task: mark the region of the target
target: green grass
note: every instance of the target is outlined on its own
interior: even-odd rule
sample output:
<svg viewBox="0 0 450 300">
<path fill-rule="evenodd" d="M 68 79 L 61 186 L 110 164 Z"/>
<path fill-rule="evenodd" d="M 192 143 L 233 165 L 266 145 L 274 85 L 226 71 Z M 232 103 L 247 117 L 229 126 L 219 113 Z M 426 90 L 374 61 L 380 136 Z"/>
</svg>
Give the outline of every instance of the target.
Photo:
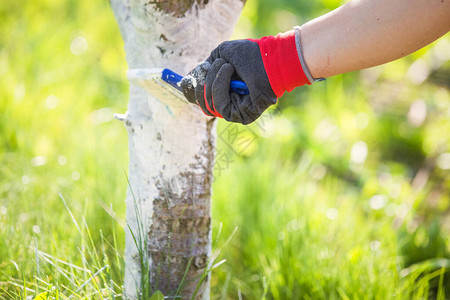
<svg viewBox="0 0 450 300">
<path fill-rule="evenodd" d="M 446 166 L 450 149 L 450 95 L 447 82 L 435 74 L 448 74 L 449 62 L 441 59 L 450 51 L 448 36 L 411 56 L 378 68 L 331 78 L 325 83 L 299 89 L 281 98 L 278 105 L 255 124 L 247 127 L 218 122 L 218 146 L 213 193 L 213 236 L 218 236 L 215 246 L 217 263 L 212 273 L 212 299 L 450 299 L 450 227 L 449 216 L 450 174 Z M 117 25 L 106 1 L 47 1 L 29 3 L 24 1 L 1 1 L 0 9 L 0 299 L 33 297 L 48 292 L 51 299 L 120 299 L 124 268 L 125 194 L 127 187 L 127 135 L 121 123 L 111 118 L 113 112 L 124 113 L 128 97 L 125 56 Z M 337 1 L 302 2 L 250 0 L 234 36 L 242 37 L 272 34 L 291 27 L 338 5 Z M 427 80 L 418 84 L 411 76 L 411 64 L 418 60 L 431 71 Z M 423 123 L 415 121 L 411 112 L 425 105 L 428 112 Z"/>
</svg>

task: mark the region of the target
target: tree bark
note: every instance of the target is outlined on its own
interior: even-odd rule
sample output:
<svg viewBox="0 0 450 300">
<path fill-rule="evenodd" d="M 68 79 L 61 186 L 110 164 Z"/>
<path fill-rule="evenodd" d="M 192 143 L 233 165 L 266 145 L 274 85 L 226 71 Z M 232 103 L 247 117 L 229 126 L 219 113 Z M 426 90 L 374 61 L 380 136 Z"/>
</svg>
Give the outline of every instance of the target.
<svg viewBox="0 0 450 300">
<path fill-rule="evenodd" d="M 141 88 L 130 82 L 130 98 L 127 113 L 122 117 L 129 135 L 129 187 L 126 200 L 127 210 L 126 218 L 131 230 L 136 236 L 140 224 L 148 241 L 149 283 L 153 290 L 161 290 L 166 296 L 174 295 L 187 271 L 181 294 L 183 299 L 190 299 L 199 283 L 199 277 L 207 266 L 211 253 L 211 219 L 210 206 L 212 177 L 216 136 L 214 119 L 204 116 L 198 107 L 186 104 L 173 106 L 164 105 Z M 169 68 L 183 75 L 208 56 L 211 50 L 230 36 L 243 5 L 242 0 L 192 0 L 176 1 L 110 0 L 124 40 L 128 69 L 143 68 Z M 125 253 L 125 292 L 130 299 L 139 298 L 140 278 L 146 270 L 142 270 L 138 252 L 132 234 L 127 231 Z M 209 280 L 204 280 L 195 299 L 209 299 Z M 136 217 L 135 203 L 139 209 L 140 220 Z"/>
</svg>

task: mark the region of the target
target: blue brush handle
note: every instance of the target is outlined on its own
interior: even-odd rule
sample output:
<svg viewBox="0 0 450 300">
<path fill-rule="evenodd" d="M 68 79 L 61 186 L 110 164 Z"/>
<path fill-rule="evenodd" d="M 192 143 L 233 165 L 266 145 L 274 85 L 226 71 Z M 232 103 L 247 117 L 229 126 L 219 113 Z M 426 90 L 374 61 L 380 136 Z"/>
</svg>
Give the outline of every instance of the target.
<svg viewBox="0 0 450 300">
<path fill-rule="evenodd" d="M 181 91 L 180 85 L 179 87 L 178 84 L 182 79 L 183 77 L 169 69 L 164 69 L 162 72 L 161 77 L 163 80 L 172 86 Z M 249 91 L 247 85 L 242 81 L 236 80 L 232 80 L 230 84 L 230 89 L 234 92 L 239 93 L 237 94 L 244 95 L 249 94 Z"/>
<path fill-rule="evenodd" d="M 249 94 L 249 91 L 247 85 L 242 81 L 236 80 L 232 80 L 230 84 L 230 89 L 235 92 L 241 95 L 245 95 Z"/>
</svg>

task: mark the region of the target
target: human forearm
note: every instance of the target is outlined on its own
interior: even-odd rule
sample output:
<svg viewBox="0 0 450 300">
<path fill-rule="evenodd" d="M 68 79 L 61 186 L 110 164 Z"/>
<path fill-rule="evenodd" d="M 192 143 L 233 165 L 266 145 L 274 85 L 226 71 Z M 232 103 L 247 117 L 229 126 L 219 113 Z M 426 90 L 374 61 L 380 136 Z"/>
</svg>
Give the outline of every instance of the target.
<svg viewBox="0 0 450 300">
<path fill-rule="evenodd" d="M 399 58 L 409 54 L 425 46 L 446 33 L 450 30 L 450 0 L 354 0 L 325 15 L 311 21 L 302 26 L 301 35 L 304 56 L 309 69 L 314 78 L 329 77 L 334 75 L 379 65 Z"/>
</svg>

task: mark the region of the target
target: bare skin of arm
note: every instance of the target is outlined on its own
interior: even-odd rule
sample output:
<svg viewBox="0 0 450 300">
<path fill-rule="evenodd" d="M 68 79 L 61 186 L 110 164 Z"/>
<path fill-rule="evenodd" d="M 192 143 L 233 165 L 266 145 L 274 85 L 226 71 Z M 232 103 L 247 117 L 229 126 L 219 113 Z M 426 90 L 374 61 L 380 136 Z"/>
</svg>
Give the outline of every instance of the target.
<svg viewBox="0 0 450 300">
<path fill-rule="evenodd" d="M 423 47 L 447 33 L 450 29 L 450 0 L 353 0 L 333 11 L 303 25 L 301 29 L 301 39 L 305 61 L 311 73 L 314 78 L 326 77 L 383 64 L 405 56 Z"/>
</svg>

